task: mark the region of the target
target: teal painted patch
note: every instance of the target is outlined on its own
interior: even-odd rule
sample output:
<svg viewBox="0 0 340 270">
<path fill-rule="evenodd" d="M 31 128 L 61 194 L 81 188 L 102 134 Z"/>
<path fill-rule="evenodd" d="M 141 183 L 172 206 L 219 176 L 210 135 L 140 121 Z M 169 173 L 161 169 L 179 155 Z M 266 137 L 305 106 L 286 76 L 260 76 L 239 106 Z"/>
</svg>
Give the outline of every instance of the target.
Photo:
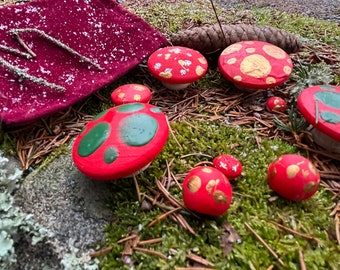
<svg viewBox="0 0 340 270">
<path fill-rule="evenodd" d="M 333 112 L 323 111 L 320 114 L 322 119 L 327 122 L 329 123 L 336 124 L 340 123 L 340 115 Z"/>
<path fill-rule="evenodd" d="M 316 92 L 314 95 L 317 100 L 322 102 L 326 105 L 333 108 L 338 109 L 340 109 L 340 93 L 323 91 L 319 91 L 321 92 Z"/>
<path fill-rule="evenodd" d="M 110 164 L 115 161 L 118 157 L 119 154 L 117 148 L 113 146 L 109 147 L 105 150 L 104 155 L 104 160 L 106 164 Z"/>
<path fill-rule="evenodd" d="M 86 157 L 90 155 L 96 151 L 105 141 L 108 137 L 110 133 L 110 126 L 109 124 L 105 122 L 101 122 L 93 127 L 92 128 L 81 140 L 78 146 L 78 152 L 79 156 Z"/>
<path fill-rule="evenodd" d="M 336 88 L 330 85 L 320 85 L 319 87 L 326 90 L 335 90 Z"/>
<path fill-rule="evenodd" d="M 142 103 L 128 103 L 130 104 L 126 104 L 118 106 L 117 109 L 118 112 L 135 112 L 140 110 L 144 108 L 146 106 Z"/>
<path fill-rule="evenodd" d="M 155 135 L 157 131 L 158 127 L 158 122 L 152 117 L 145 114 L 135 114 L 125 118 L 125 119 L 121 121 L 120 126 L 119 133 L 122 139 L 127 145 L 132 146 L 141 146 L 145 145 L 150 142 Z"/>
<path fill-rule="evenodd" d="M 154 107 L 156 108 L 152 108 L 151 111 L 155 113 L 161 113 L 162 112 L 160 108 L 158 107 Z"/>
</svg>

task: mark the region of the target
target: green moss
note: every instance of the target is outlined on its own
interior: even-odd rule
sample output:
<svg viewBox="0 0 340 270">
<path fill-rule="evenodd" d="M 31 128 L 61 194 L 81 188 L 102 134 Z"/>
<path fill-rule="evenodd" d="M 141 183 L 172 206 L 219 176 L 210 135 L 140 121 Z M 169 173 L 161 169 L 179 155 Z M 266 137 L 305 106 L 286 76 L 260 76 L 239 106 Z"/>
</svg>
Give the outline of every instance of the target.
<svg viewBox="0 0 340 270">
<path fill-rule="evenodd" d="M 151 255 L 135 252 L 132 259 L 136 269 L 172 269 L 176 266 L 188 266 L 185 255 L 190 252 L 206 258 L 215 264 L 216 269 L 265 269 L 272 264 L 279 265 L 273 257 L 244 225 L 247 221 L 280 256 L 287 266 L 285 269 L 299 269 L 299 250 L 303 251 L 308 269 L 337 269 L 339 261 L 335 253 L 339 251 L 334 239 L 329 239 L 328 232 L 333 230 L 332 218 L 327 209 L 332 205 L 330 195 L 322 188 L 312 199 L 299 203 L 290 202 L 280 198 L 274 201 L 267 200 L 274 195 L 267 184 L 266 175 L 268 164 L 279 156 L 286 153 L 296 153 L 297 149 L 279 139 L 271 140 L 264 138 L 259 149 L 255 137 L 256 133 L 240 128 L 227 126 L 221 122 L 192 121 L 189 125 L 180 122 L 170 124 L 178 142 L 170 135 L 168 142 L 162 152 L 146 171 L 137 176 L 141 192 L 150 194 L 149 188 L 156 189 L 154 181 L 161 178 L 163 173 L 166 169 L 166 161 L 170 162 L 174 158 L 171 169 L 174 174 L 181 174 L 185 173 L 196 164 L 203 161 L 211 161 L 214 156 L 223 153 L 229 153 L 240 159 L 243 164 L 243 173 L 241 177 L 232 181 L 234 196 L 231 207 L 225 215 L 218 218 L 198 220 L 192 216 L 186 217 L 196 232 L 195 236 L 191 235 L 169 219 L 165 219 L 150 228 L 146 225 L 162 213 L 156 206 L 150 211 L 142 211 L 136 197 L 136 193 L 131 179 L 125 179 L 114 182 L 117 192 L 113 194 L 112 199 L 109 203 L 116 221 L 107 226 L 107 245 L 113 245 L 113 250 L 101 260 L 102 269 L 125 269 L 121 260 L 122 245 L 116 243 L 120 238 L 128 236 L 132 231 L 138 232 L 142 240 L 163 237 L 162 243 L 146 247 L 170 256 L 167 261 Z M 231 254 L 224 257 L 219 239 L 223 232 L 221 224 L 227 220 L 239 233 L 243 239 L 242 244 L 236 244 Z M 322 239 L 320 245 L 292 235 L 276 228 L 270 221 L 282 222 L 286 226 Z M 175 186 L 170 191 L 172 195 L 181 200 L 181 191 Z M 171 253 L 170 249 L 178 250 L 176 254 Z"/>
</svg>

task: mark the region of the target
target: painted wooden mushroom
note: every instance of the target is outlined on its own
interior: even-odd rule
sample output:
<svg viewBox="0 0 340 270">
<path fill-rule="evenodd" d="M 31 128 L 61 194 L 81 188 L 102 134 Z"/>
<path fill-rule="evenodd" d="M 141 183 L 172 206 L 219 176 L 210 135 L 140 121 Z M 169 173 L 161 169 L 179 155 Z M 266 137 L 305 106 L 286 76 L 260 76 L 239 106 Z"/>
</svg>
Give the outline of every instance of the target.
<svg viewBox="0 0 340 270">
<path fill-rule="evenodd" d="M 232 188 L 228 179 L 221 171 L 213 167 L 207 166 L 199 166 L 192 169 L 185 178 L 182 185 L 183 189 L 183 200 L 186 207 L 191 210 L 204 214 L 212 216 L 219 216 L 225 213 L 230 206 L 232 198 Z"/>
<path fill-rule="evenodd" d="M 289 55 L 282 49 L 270 43 L 259 41 L 242 41 L 233 44 L 224 49 L 218 59 L 218 66 L 220 71 L 225 78 L 234 83 L 234 85 L 241 89 L 265 89 L 277 86 L 288 80 L 292 71 L 293 67 L 292 61 Z"/>
<path fill-rule="evenodd" d="M 266 107 L 267 111 L 272 112 L 270 113 L 275 113 L 279 112 L 283 113 L 286 112 L 287 108 L 287 103 L 283 98 L 275 96 L 271 96 L 273 97 L 268 98 L 266 102 Z"/>
<path fill-rule="evenodd" d="M 101 180 L 113 180 L 130 176 L 138 172 L 144 168 L 160 153 L 168 138 L 168 124 L 165 116 L 158 107 L 145 103 L 130 103 L 114 107 L 96 116 L 95 119 L 87 124 L 84 129 L 75 139 L 72 151 L 73 160 L 78 169 L 84 174 L 92 179 Z"/>
<path fill-rule="evenodd" d="M 208 67 L 207 59 L 199 52 L 190 48 L 179 46 L 170 46 L 168 47 L 160 48 L 150 55 L 148 62 L 148 67 L 152 75 L 163 83 L 166 88 L 174 90 L 178 90 L 183 89 L 193 82 L 198 80 L 206 74 Z"/>
<path fill-rule="evenodd" d="M 299 110 L 309 124 L 310 123 L 313 127 L 312 132 L 314 140 L 317 144 L 324 148 L 329 152 L 340 153 L 340 86 L 324 85 L 320 85 L 316 86 L 312 86 L 305 89 L 299 94 L 297 101 L 298 108 Z"/>
<path fill-rule="evenodd" d="M 238 159 L 231 155 L 227 154 L 222 154 L 220 155 L 215 157 L 213 161 L 213 163 L 214 167 L 220 170 L 228 179 L 232 179 L 236 178 L 240 176 L 242 172 L 242 164 Z"/>
<path fill-rule="evenodd" d="M 294 201 L 300 201 L 308 199 L 312 197 L 316 192 L 318 188 L 320 181 L 320 176 L 318 171 L 312 163 L 306 158 L 302 156 L 295 154 L 287 154 L 283 155 L 276 160 L 271 163 L 268 168 L 267 175 L 268 182 L 271 188 L 279 195 L 284 198 Z"/>
<path fill-rule="evenodd" d="M 113 103 L 117 106 L 123 104 L 138 102 L 143 103 L 149 103 L 150 100 L 152 96 L 152 93 L 150 89 L 146 86 L 139 84 L 125 84 L 116 88 L 111 94 L 111 99 Z"/>
</svg>

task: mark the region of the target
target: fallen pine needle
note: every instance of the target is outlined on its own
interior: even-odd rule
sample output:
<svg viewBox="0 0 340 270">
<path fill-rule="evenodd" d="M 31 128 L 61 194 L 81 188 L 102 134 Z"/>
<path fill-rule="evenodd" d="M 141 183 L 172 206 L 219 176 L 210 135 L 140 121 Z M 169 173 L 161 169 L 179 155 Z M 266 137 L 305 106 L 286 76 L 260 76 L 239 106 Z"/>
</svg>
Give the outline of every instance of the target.
<svg viewBox="0 0 340 270">
<path fill-rule="evenodd" d="M 295 235 L 302 237 L 309 240 L 313 240 L 317 242 L 318 243 L 322 242 L 321 241 L 321 240 L 317 238 L 307 234 L 301 233 L 290 228 L 284 226 L 280 224 L 273 221 L 268 221 L 271 223 L 279 228 L 279 229 L 284 230 Z"/>
<path fill-rule="evenodd" d="M 112 250 L 112 246 L 111 246 L 104 248 L 95 252 L 90 253 L 89 256 L 92 258 L 96 258 L 107 254 Z"/>
<path fill-rule="evenodd" d="M 214 264 L 207 260 L 197 255 L 193 254 L 188 254 L 186 257 L 192 261 L 193 261 L 200 264 L 204 266 L 209 266 L 213 267 L 214 265 Z"/>
<path fill-rule="evenodd" d="M 299 255 L 300 269 L 303 270 L 307 270 L 306 264 L 305 264 L 302 251 L 300 249 L 299 251 Z"/>
<path fill-rule="evenodd" d="M 246 222 L 244 222 L 244 223 L 248 230 L 250 230 L 256 237 L 268 250 L 278 261 L 282 266 L 285 266 L 284 262 L 280 259 L 276 252 L 267 244 L 261 236 L 257 234 L 255 230 L 253 230 L 251 226 Z"/>
<path fill-rule="evenodd" d="M 160 237 L 161 238 L 157 238 L 148 240 L 144 240 L 139 242 L 138 245 L 148 245 L 157 243 L 162 242 L 163 239 Z"/>
<path fill-rule="evenodd" d="M 165 260 L 167 260 L 167 256 L 160 252 L 147 249 L 138 247 L 136 247 L 132 248 L 136 251 L 138 251 L 146 254 L 153 255 L 157 256 Z"/>
<path fill-rule="evenodd" d="M 169 211 L 168 211 L 165 213 L 159 216 L 148 224 L 148 227 L 151 227 L 157 223 L 161 220 L 168 216 L 169 215 L 173 214 L 173 213 L 178 211 L 182 209 L 182 207 L 178 207 L 173 209 Z"/>
</svg>

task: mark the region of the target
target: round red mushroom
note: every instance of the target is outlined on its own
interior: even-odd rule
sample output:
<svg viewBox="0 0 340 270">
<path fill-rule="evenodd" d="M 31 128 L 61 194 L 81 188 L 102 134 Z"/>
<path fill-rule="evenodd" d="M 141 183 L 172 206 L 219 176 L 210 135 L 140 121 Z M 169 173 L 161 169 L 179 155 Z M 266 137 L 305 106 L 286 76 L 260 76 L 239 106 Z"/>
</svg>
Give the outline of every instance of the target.
<svg viewBox="0 0 340 270">
<path fill-rule="evenodd" d="M 206 166 L 199 166 L 192 169 L 185 178 L 183 182 L 183 200 L 186 207 L 191 210 L 204 214 L 212 216 L 219 216 L 225 213 L 230 206 L 232 198 L 232 188 L 228 179 L 223 173 L 214 167 Z"/>
<path fill-rule="evenodd" d="M 170 89 L 177 90 L 185 88 L 191 83 L 200 79 L 207 73 L 208 65 L 206 58 L 199 52 L 190 48 L 178 46 L 170 46 L 168 47 L 161 48 L 151 54 L 148 60 L 148 67 L 152 75 L 163 83 L 164 86 Z"/>
<path fill-rule="evenodd" d="M 229 179 L 231 179 L 236 178 L 240 176 L 242 172 L 242 165 L 240 161 L 238 159 L 231 155 L 226 154 L 222 154 L 214 158 L 213 163 L 214 167 L 218 169 Z"/>
<path fill-rule="evenodd" d="M 282 112 L 282 113 L 286 112 L 287 108 L 287 104 L 285 100 L 280 97 L 273 96 L 273 97 L 268 98 L 266 102 L 266 108 L 269 112 L 273 113 L 278 112 Z"/>
<path fill-rule="evenodd" d="M 139 84 L 127 84 L 120 86 L 113 91 L 111 95 L 111 99 L 113 103 L 117 106 L 122 104 L 138 102 L 143 103 L 149 103 L 149 102 L 151 98 L 152 94 L 151 90 L 147 87 L 143 85 Z"/>
<path fill-rule="evenodd" d="M 224 49 L 219 57 L 218 62 L 219 69 L 223 76 L 240 88 L 251 89 L 264 89 L 277 86 L 288 80 L 292 71 L 293 67 L 292 61 L 289 55 L 282 49 L 272 44 L 260 41 L 242 41 L 231 45 Z"/>
<path fill-rule="evenodd" d="M 305 89 L 299 94 L 297 101 L 298 108 L 302 115 L 303 115 L 307 122 L 314 126 L 312 132 L 315 142 L 329 151 L 332 152 L 340 153 L 340 86 L 324 85 L 319 85 L 317 86 L 312 86 Z"/>
<path fill-rule="evenodd" d="M 130 176 L 138 172 L 144 168 L 160 153 L 168 138 L 168 124 L 165 116 L 158 107 L 145 103 L 130 103 L 114 107 L 96 116 L 92 121 L 87 124 L 82 132 L 75 139 L 72 151 L 72 157 L 75 164 L 80 171 L 90 178 L 98 180 L 113 180 Z"/>
<path fill-rule="evenodd" d="M 300 201 L 308 199 L 313 196 L 316 192 L 318 188 L 320 181 L 320 176 L 318 171 L 315 167 L 309 160 L 302 156 L 295 154 L 287 154 L 283 155 L 276 160 L 271 163 L 268 169 L 267 176 L 269 185 L 276 193 L 285 198 L 294 201 Z"/>
</svg>

